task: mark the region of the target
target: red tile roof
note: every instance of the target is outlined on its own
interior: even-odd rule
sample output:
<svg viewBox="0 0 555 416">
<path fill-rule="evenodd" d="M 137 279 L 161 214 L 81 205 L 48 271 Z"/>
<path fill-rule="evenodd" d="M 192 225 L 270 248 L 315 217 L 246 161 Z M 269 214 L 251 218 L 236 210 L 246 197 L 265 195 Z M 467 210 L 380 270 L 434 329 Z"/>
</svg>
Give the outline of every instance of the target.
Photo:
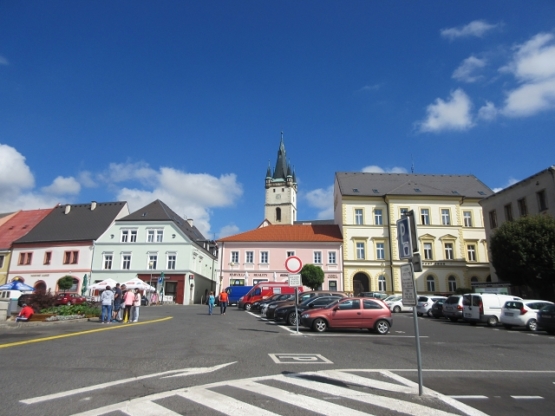
<svg viewBox="0 0 555 416">
<path fill-rule="evenodd" d="M 339 227 L 336 225 L 271 225 L 242 233 L 227 237 L 217 240 L 220 242 L 342 242 L 343 240 Z"/>
<path fill-rule="evenodd" d="M 10 249 L 12 245 L 13 241 L 17 240 L 28 233 L 30 231 L 43 219 L 52 212 L 53 208 L 46 209 L 32 210 L 24 211 L 20 211 L 5 223 L 0 226 L 0 249 Z"/>
</svg>

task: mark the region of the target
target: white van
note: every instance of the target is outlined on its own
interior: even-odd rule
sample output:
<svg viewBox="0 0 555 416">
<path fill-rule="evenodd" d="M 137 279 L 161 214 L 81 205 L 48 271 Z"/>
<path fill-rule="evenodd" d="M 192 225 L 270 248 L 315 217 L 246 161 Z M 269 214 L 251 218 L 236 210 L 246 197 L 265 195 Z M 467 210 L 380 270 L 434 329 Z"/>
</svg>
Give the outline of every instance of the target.
<svg viewBox="0 0 555 416">
<path fill-rule="evenodd" d="M 523 300 L 520 297 L 507 295 L 501 295 L 493 293 L 472 293 L 472 294 L 463 294 L 463 319 L 473 325 L 479 322 L 487 323 L 490 326 L 496 326 L 500 320 L 501 310 L 506 301 L 517 300 Z"/>
</svg>

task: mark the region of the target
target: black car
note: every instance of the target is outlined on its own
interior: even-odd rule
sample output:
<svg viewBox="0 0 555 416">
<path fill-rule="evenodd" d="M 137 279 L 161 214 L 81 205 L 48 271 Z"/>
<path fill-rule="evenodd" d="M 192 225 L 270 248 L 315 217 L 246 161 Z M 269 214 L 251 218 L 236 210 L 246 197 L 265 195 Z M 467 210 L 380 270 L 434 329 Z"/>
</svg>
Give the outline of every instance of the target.
<svg viewBox="0 0 555 416">
<path fill-rule="evenodd" d="M 444 317 L 443 312 L 443 305 L 446 300 L 447 299 L 439 299 L 432 305 L 431 312 L 432 316 L 437 319 L 440 318 Z"/>
<path fill-rule="evenodd" d="M 308 309 L 315 309 L 327 306 L 333 302 L 343 298 L 340 296 L 319 296 L 310 298 L 302 302 L 297 309 L 299 314 Z M 284 322 L 285 323 L 292 326 L 297 325 L 295 309 L 295 305 L 287 305 L 285 306 L 277 307 L 274 313 L 274 320 L 278 323 Z"/>
<path fill-rule="evenodd" d="M 294 294 L 290 294 L 288 295 L 284 295 L 284 298 L 271 302 L 268 303 L 264 309 L 265 313 L 261 314 L 266 318 L 269 319 L 273 319 L 274 317 L 274 313 L 277 307 L 282 306 L 282 304 L 289 302 L 295 299 L 295 295 Z"/>
<path fill-rule="evenodd" d="M 555 335 L 555 305 L 548 305 L 545 306 L 537 312 L 537 325 L 539 330 L 545 330 L 548 334 Z"/>
<path fill-rule="evenodd" d="M 287 300 L 289 299 L 291 295 L 281 294 L 276 294 L 272 296 L 271 297 L 254 302 L 251 307 L 251 311 L 255 310 L 262 311 L 263 307 L 269 303 L 281 300 Z"/>
</svg>

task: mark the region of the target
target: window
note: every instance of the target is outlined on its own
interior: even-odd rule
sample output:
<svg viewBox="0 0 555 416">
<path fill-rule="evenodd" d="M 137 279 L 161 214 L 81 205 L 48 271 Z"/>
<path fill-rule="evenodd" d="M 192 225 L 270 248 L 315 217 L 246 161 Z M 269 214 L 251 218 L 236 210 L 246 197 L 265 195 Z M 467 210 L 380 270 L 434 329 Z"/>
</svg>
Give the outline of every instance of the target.
<svg viewBox="0 0 555 416">
<path fill-rule="evenodd" d="M 137 230 L 130 230 L 126 229 L 121 231 L 121 241 L 122 243 L 131 242 L 136 242 L 137 240 Z"/>
<path fill-rule="evenodd" d="M 332 291 L 337 291 L 337 281 L 329 281 L 329 290 Z"/>
<path fill-rule="evenodd" d="M 504 206 L 505 221 L 513 221 L 512 205 L 510 204 L 508 204 Z"/>
<path fill-rule="evenodd" d="M 539 210 L 540 212 L 544 211 L 548 209 L 547 203 L 545 190 L 540 190 L 542 191 L 537 192 L 538 204 Z"/>
<path fill-rule="evenodd" d="M 111 253 L 104 253 L 103 256 L 103 269 L 106 270 L 111 270 L 112 268 L 113 254 Z"/>
<path fill-rule="evenodd" d="M 122 267 L 120 267 L 124 270 L 128 270 L 130 269 L 131 259 L 131 254 L 129 253 L 126 253 L 122 254 Z"/>
<path fill-rule="evenodd" d="M 136 242 L 137 240 L 137 230 L 130 230 L 130 242 Z"/>
<path fill-rule="evenodd" d="M 129 230 L 122 230 L 121 235 L 121 242 L 124 243 L 128 242 L 129 232 Z"/>
<path fill-rule="evenodd" d="M 519 211 L 520 216 L 526 216 L 528 212 L 527 209 L 526 199 L 524 198 L 517 200 Z"/>
<path fill-rule="evenodd" d="M 406 215 L 408 211 L 408 208 L 400 208 L 400 213 L 401 217 L 403 216 L 407 216 Z"/>
<path fill-rule="evenodd" d="M 435 292 L 435 280 L 433 276 L 428 276 L 426 281 L 427 283 L 427 291 L 430 292 Z"/>
<path fill-rule="evenodd" d="M 281 222 L 281 210 L 280 208 L 276 208 L 276 222 Z"/>
<path fill-rule="evenodd" d="M 157 253 L 149 253 L 148 256 L 148 263 L 147 265 L 149 270 L 156 270 L 157 268 Z"/>
<path fill-rule="evenodd" d="M 336 253 L 335 251 L 331 251 L 329 252 L 328 253 L 328 263 L 331 264 L 336 264 Z"/>
<path fill-rule="evenodd" d="M 23 252 L 19 254 L 18 266 L 19 265 L 30 265 L 32 261 L 32 254 L 34 253 L 28 252 Z"/>
<path fill-rule="evenodd" d="M 469 261 L 473 262 L 476 261 L 476 250 L 475 245 L 471 244 L 467 245 L 467 251 L 468 261 Z"/>
<path fill-rule="evenodd" d="M 245 261 L 247 263 L 253 263 L 254 261 L 254 255 L 253 251 L 246 251 L 245 256 L 246 254 Z"/>
<path fill-rule="evenodd" d="M 376 244 L 376 258 L 381 260 L 385 259 L 385 254 L 384 243 L 382 242 L 380 242 Z"/>
<path fill-rule="evenodd" d="M 433 259 L 432 244 L 433 243 L 425 243 L 423 244 L 424 248 L 424 258 L 427 260 L 431 260 Z"/>
<path fill-rule="evenodd" d="M 472 215 L 471 211 L 463 211 L 463 216 L 464 226 L 467 227 L 472 227 Z"/>
<path fill-rule="evenodd" d="M 77 264 L 78 262 L 78 251 L 67 251 L 64 253 L 64 257 L 63 264 Z"/>
<path fill-rule="evenodd" d="M 262 251 L 260 254 L 260 263 L 264 264 L 268 264 L 268 252 L 266 251 Z"/>
<path fill-rule="evenodd" d="M 313 254 L 314 264 L 322 264 L 322 253 L 319 251 L 315 251 Z"/>
<path fill-rule="evenodd" d="M 489 212 L 489 214 L 490 228 L 493 229 L 497 228 L 497 219 L 496 210 L 493 210 Z"/>
<path fill-rule="evenodd" d="M 45 252 L 44 259 L 44 265 L 49 265 L 51 264 L 52 252 Z"/>
<path fill-rule="evenodd" d="M 239 252 L 237 251 L 232 251 L 231 254 L 231 263 L 238 263 L 239 261 Z"/>
<path fill-rule="evenodd" d="M 442 224 L 445 225 L 450 225 L 450 214 L 449 209 L 441 209 Z"/>
<path fill-rule="evenodd" d="M 363 302 L 363 308 L 366 309 L 371 309 L 376 310 L 383 309 L 383 307 L 375 301 L 373 300 L 368 299 L 364 299 Z"/>
<path fill-rule="evenodd" d="M 375 225 L 381 225 L 383 224 L 382 211 L 381 209 L 375 209 L 374 212 L 374 217 Z"/>
<path fill-rule="evenodd" d="M 147 230 L 147 242 L 154 242 L 155 230 Z"/>
<path fill-rule="evenodd" d="M 449 291 L 451 292 L 455 292 L 457 288 L 456 282 L 456 278 L 453 276 L 449 276 L 448 281 Z"/>
<path fill-rule="evenodd" d="M 355 224 L 358 225 L 362 225 L 363 223 L 363 210 L 361 209 L 355 209 Z"/>
<path fill-rule="evenodd" d="M 472 284 L 473 283 L 478 283 L 478 278 L 476 276 L 472 276 L 474 277 L 471 277 L 471 286 Z"/>
<path fill-rule="evenodd" d="M 168 253 L 167 256 L 167 269 L 170 270 L 175 270 L 176 268 L 176 254 L 174 253 Z"/>
<path fill-rule="evenodd" d="M 0 268 L 2 268 L 4 264 L 4 255 L 0 255 Z"/>
<path fill-rule="evenodd" d="M 429 225 L 430 223 L 429 213 L 429 209 L 421 209 L 421 224 L 424 225 Z"/>
<path fill-rule="evenodd" d="M 357 242 L 356 245 L 356 258 L 359 259 L 365 259 L 365 243 L 363 242 Z"/>
<path fill-rule="evenodd" d="M 384 292 L 387 290 L 386 287 L 386 280 L 385 276 L 381 275 L 378 278 L 378 289 L 380 292 Z"/>
<path fill-rule="evenodd" d="M 156 230 L 156 242 L 162 242 L 163 240 L 163 230 Z"/>
<path fill-rule="evenodd" d="M 286 255 L 287 257 L 288 258 L 294 256 L 295 256 L 295 252 L 293 251 L 287 251 Z"/>
<path fill-rule="evenodd" d="M 445 259 L 448 260 L 453 260 L 454 256 L 453 251 L 453 243 L 445 243 L 444 247 L 445 249 Z"/>
<path fill-rule="evenodd" d="M 147 230 L 147 242 L 162 242 L 163 240 L 163 229 L 151 229 Z"/>
</svg>

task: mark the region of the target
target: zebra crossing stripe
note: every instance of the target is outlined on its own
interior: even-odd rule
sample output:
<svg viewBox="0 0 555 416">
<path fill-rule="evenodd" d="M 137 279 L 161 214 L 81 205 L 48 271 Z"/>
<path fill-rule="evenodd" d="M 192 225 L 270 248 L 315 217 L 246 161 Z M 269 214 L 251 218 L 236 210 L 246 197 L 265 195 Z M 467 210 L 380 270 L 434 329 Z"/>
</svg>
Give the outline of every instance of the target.
<svg viewBox="0 0 555 416">
<path fill-rule="evenodd" d="M 120 411 L 130 416 L 180 416 L 180 414 L 172 411 L 166 408 L 151 401 L 142 401 L 144 402 L 133 403 L 129 404 L 125 409 L 120 409 Z"/>
<path fill-rule="evenodd" d="M 330 402 L 291 392 L 258 383 L 245 381 L 240 383 L 234 384 L 235 387 L 258 394 L 261 394 L 275 399 L 279 401 L 293 405 L 300 408 L 324 415 L 333 416 L 350 415 L 357 416 L 364 416 L 370 414 L 361 412 L 342 406 Z"/>
<path fill-rule="evenodd" d="M 400 385 L 367 378 L 353 374 L 335 370 L 313 372 L 312 375 L 325 376 L 329 378 L 347 383 L 357 384 L 363 386 L 375 389 L 408 394 L 418 394 L 418 388 L 409 387 Z"/>
<path fill-rule="evenodd" d="M 194 387 L 178 393 L 176 395 L 195 402 L 227 415 L 248 416 L 256 415 L 259 416 L 280 416 L 277 414 L 254 406 L 208 389 Z M 235 387 L 235 383 L 231 385 Z"/>
</svg>

